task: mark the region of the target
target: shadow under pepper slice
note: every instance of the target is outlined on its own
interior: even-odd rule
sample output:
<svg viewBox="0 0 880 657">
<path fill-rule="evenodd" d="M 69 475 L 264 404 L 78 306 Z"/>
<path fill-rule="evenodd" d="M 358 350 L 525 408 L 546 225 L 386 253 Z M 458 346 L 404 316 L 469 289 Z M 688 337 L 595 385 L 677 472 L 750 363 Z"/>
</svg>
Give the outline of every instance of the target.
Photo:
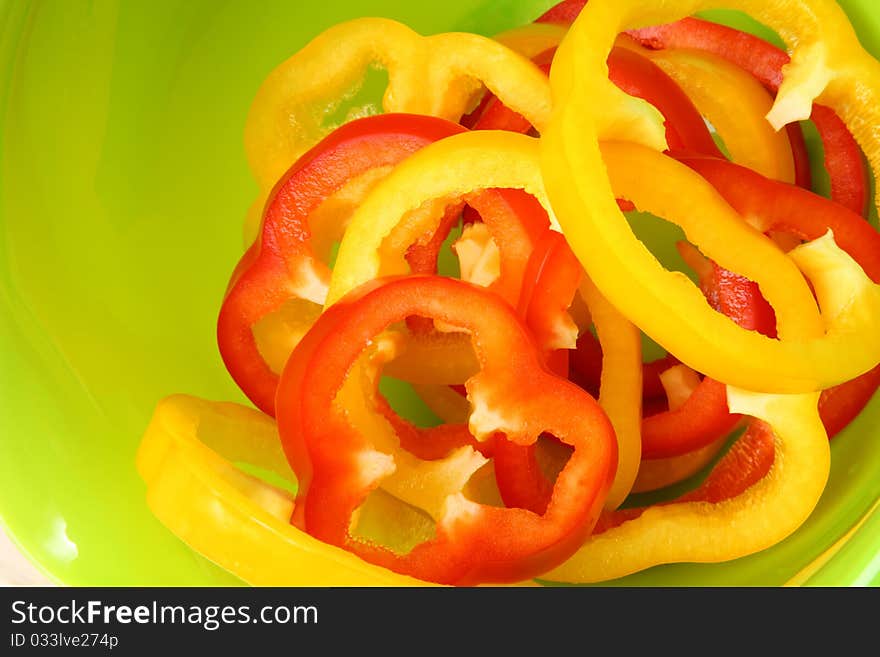
<svg viewBox="0 0 880 657">
<path fill-rule="evenodd" d="M 291 459 L 301 483 L 297 503 L 305 508 L 300 521 L 311 535 L 348 550 L 377 565 L 434 582 L 455 584 L 520 581 L 544 571 L 573 554 L 592 529 L 613 479 L 617 452 L 613 429 L 603 411 L 588 393 L 546 371 L 531 338 L 508 305 L 482 288 L 442 277 L 409 276 L 372 282 L 331 306 L 297 347 L 281 379 L 278 396 L 279 429 L 284 446 L 303 440 L 312 467 L 300 477 L 301 456 Z M 433 538 L 402 554 L 354 538 L 350 532 L 351 516 L 364 500 L 395 469 L 394 458 L 375 449 L 369 437 L 357 431 L 346 419 L 345 411 L 332 403 L 356 361 L 369 342 L 391 324 L 412 315 L 435 318 L 470 332 L 482 370 L 465 384 L 475 408 L 469 420 L 471 432 L 480 440 L 502 432 L 507 439 L 527 446 L 546 430 L 575 449 L 559 476 L 546 512 L 542 517 L 522 509 L 506 509 L 481 505 L 455 494 L 447 498 Z"/>
</svg>

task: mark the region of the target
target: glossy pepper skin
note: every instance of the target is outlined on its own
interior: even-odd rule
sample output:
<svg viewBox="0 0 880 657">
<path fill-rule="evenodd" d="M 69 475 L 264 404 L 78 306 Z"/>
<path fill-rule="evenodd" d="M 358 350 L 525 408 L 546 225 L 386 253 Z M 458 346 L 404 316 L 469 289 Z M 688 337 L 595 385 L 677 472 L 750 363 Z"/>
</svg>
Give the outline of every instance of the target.
<svg viewBox="0 0 880 657">
<path fill-rule="evenodd" d="M 282 376 L 278 394 L 279 431 L 301 483 L 297 504 L 303 504 L 302 525 L 315 537 L 348 550 L 373 563 L 431 581 L 454 584 L 520 581 L 559 563 L 575 551 L 593 528 L 611 484 L 616 464 L 616 442 L 611 424 L 596 402 L 576 386 L 547 372 L 530 336 L 509 306 L 479 287 L 440 277 L 410 276 L 375 282 L 328 308 L 297 348 Z M 346 422 L 345 413 L 331 404 L 352 366 L 371 339 L 393 323 L 412 315 L 435 318 L 470 331 L 482 370 L 465 384 L 474 409 L 469 421 L 471 432 L 480 440 L 502 432 L 507 439 L 527 446 L 547 431 L 575 449 L 558 479 L 549 506 L 542 517 L 521 509 L 504 509 L 477 504 L 457 494 L 448 497 L 434 537 L 404 555 L 358 540 L 349 533 L 352 515 L 371 491 L 394 470 L 394 459 L 374 449 L 370 439 Z"/>
<path fill-rule="evenodd" d="M 339 128 L 300 158 L 277 183 L 264 212 L 260 237 L 246 252 L 234 270 L 218 317 L 217 338 L 221 355 L 231 376 L 256 406 L 268 414 L 274 415 L 274 398 L 278 376 L 260 351 L 254 333 L 254 325 L 293 300 L 300 300 L 300 333 L 304 332 L 317 315 L 325 298 L 331 271 L 313 250 L 313 230 L 308 220 L 325 201 L 351 181 L 366 172 L 392 167 L 425 145 L 462 131 L 458 125 L 437 118 L 417 115 L 386 114 L 354 121 Z M 285 352 L 291 351 L 297 336 L 293 336 Z"/>
</svg>

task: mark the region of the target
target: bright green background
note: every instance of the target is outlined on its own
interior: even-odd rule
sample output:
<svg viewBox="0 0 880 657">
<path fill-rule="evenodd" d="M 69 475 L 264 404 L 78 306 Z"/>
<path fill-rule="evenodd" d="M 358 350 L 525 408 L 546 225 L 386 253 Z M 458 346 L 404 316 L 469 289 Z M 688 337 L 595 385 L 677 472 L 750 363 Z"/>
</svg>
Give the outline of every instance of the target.
<svg viewBox="0 0 880 657">
<path fill-rule="evenodd" d="M 157 399 L 175 391 L 217 399 L 243 400 L 223 370 L 214 342 L 214 321 L 229 273 L 241 252 L 241 223 L 255 191 L 242 154 L 242 132 L 248 105 L 265 74 L 322 29 L 338 21 L 360 15 L 382 15 L 402 20 L 423 33 L 461 29 L 491 34 L 532 19 L 553 2 L 549 0 L 446 0 L 437 4 L 404 0 L 297 2 L 190 0 L 185 2 L 0 0 L 0 407 L 0 515 L 16 541 L 56 581 L 76 585 L 230 584 L 237 581 L 189 550 L 152 518 L 144 503 L 144 486 L 134 471 L 134 452 Z M 880 494 L 879 403 L 875 403 L 845 434 L 833 441 L 833 476 L 816 512 L 799 532 L 772 550 L 728 564 L 662 566 L 620 581 L 633 585 L 774 585 L 784 582 L 856 522 Z M 880 515 L 878 511 L 841 553 L 811 582 L 821 584 L 880 584 Z M 880 53 L 880 13 L 868 0 L 846 3 L 866 43 Z"/>
</svg>

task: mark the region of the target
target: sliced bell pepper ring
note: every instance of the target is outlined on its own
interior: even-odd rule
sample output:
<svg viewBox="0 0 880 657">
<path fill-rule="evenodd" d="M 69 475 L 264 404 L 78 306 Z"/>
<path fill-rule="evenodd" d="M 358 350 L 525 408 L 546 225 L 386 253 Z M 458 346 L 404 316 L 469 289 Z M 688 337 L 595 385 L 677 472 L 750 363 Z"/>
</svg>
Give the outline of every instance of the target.
<svg viewBox="0 0 880 657">
<path fill-rule="evenodd" d="M 768 238 L 746 225 L 707 182 L 692 178 L 670 158 L 640 145 L 606 142 L 597 150 L 600 163 L 593 162 L 592 146 L 578 135 L 563 143 L 555 131 L 541 138 L 545 179 L 553 191 L 554 209 L 566 230 L 567 238 L 591 277 L 608 299 L 652 338 L 691 367 L 715 379 L 763 391 L 786 392 L 823 389 L 860 375 L 875 366 L 880 360 L 880 289 L 866 278 L 845 291 L 850 294 L 848 309 L 834 316 L 827 334 L 815 338 L 820 323 L 813 296 L 796 267 Z M 723 267 L 756 282 L 776 312 L 779 341 L 744 329 L 709 307 L 697 288 L 684 276 L 666 271 L 637 239 L 611 199 L 622 197 L 634 201 L 639 208 L 682 225 L 689 239 Z M 584 108 L 576 115 L 567 114 L 572 103 L 562 103 L 560 124 L 567 133 L 575 126 L 588 131 L 595 129 L 584 125 Z M 839 272 L 815 272 L 812 284 L 833 287 Z M 644 186 L 646 178 L 663 182 L 655 186 Z M 690 211 L 697 203 L 702 210 L 698 218 Z M 556 61 L 568 61 L 561 49 Z M 591 195 L 587 204 L 584 191 Z"/>
<path fill-rule="evenodd" d="M 705 158 L 681 156 L 680 160 L 698 172 L 714 186 L 736 210 L 757 228 L 765 232 L 778 231 L 792 234 L 802 240 L 814 240 L 831 230 L 838 245 L 856 261 L 870 279 L 876 283 L 880 282 L 880 234 L 867 222 L 846 207 L 804 190 L 777 183 L 745 168 L 726 162 Z M 834 436 L 860 412 L 880 385 L 880 368 L 876 367 L 859 377 L 823 391 L 819 403 L 820 413 L 830 437 Z M 719 289 L 719 303 L 730 305 L 730 297 L 741 306 L 756 309 L 763 322 L 767 320 L 767 311 L 762 309 L 766 303 L 756 288 L 744 290 L 741 286 L 735 294 L 730 294 L 729 290 Z"/>
<path fill-rule="evenodd" d="M 637 330 L 609 305 L 588 281 L 582 281 L 582 268 L 560 233 L 552 231 L 537 246 L 531 258 L 520 304 L 520 314 L 546 354 L 548 347 L 563 346 L 577 336 L 577 327 L 564 320 L 569 318 L 566 311 L 579 288 L 603 342 L 610 351 L 606 364 L 608 368 L 606 375 L 597 386 L 598 400 L 614 426 L 618 442 L 618 466 L 615 479 L 606 501 L 606 508 L 616 508 L 630 492 L 640 460 L 638 425 L 639 417 L 639 380 L 640 344 Z M 544 512 L 550 500 L 553 485 L 540 466 L 537 456 L 538 444 L 523 446 L 504 441 L 496 444 L 494 451 L 496 481 L 502 498 L 508 506 L 527 509 L 540 514 Z M 553 362 L 549 357 L 547 361 L 552 368 Z"/>
<path fill-rule="evenodd" d="M 523 189 L 538 199 L 546 210 L 550 211 L 538 166 L 537 140 L 524 135 L 501 131 L 473 131 L 435 143 L 419 157 L 405 161 L 375 188 L 353 217 L 340 246 L 327 300 L 327 307 L 352 290 L 381 276 L 408 273 L 406 264 L 401 257 L 385 248 L 387 239 L 408 214 L 428 201 L 439 198 L 455 199 L 478 189 Z M 620 475 L 616 481 L 612 502 L 618 504 L 623 500 L 635 477 L 640 457 L 639 418 L 638 400 L 641 388 L 641 357 L 640 340 L 637 330 L 603 299 L 591 283 L 581 287 L 582 295 L 589 294 L 591 312 L 603 315 L 603 320 L 594 319 L 598 329 L 606 334 L 600 338 L 611 345 L 607 353 L 608 363 L 602 374 L 609 379 L 600 393 L 600 401 L 614 424 L 619 443 Z M 426 231 L 425 226 L 409 226 L 409 230 Z"/>
<path fill-rule="evenodd" d="M 331 271 L 315 252 L 310 218 L 324 202 L 351 180 L 370 171 L 385 171 L 427 144 L 462 131 L 460 127 L 448 121 L 427 116 L 388 114 L 354 121 L 334 132 L 297 161 L 276 185 L 265 211 L 260 237 L 241 259 L 233 274 L 219 314 L 217 329 L 218 345 L 226 367 L 238 385 L 257 407 L 270 415 L 274 414 L 274 398 L 279 372 L 296 342 L 318 315 L 326 294 Z M 267 362 L 253 330 L 271 314 L 292 303 L 297 304 L 293 311 L 292 325 L 269 340 L 276 363 Z M 333 225 L 332 230 L 338 234 L 345 227 Z"/>
<path fill-rule="evenodd" d="M 682 322 L 667 322 L 669 315 L 691 317 L 695 308 L 665 284 L 657 286 L 679 298 L 674 303 L 654 304 L 655 298 L 633 293 L 646 289 L 622 272 L 641 271 L 646 258 L 632 251 L 633 241 L 622 230 L 623 221 L 608 221 L 618 216 L 598 143 L 619 136 L 622 122 L 630 126 L 630 138 L 663 150 L 662 132 L 647 119 L 644 108 L 633 108 L 633 101 L 607 82 L 605 60 L 618 33 L 652 22 L 671 22 L 716 4 L 695 0 L 648 8 L 636 0 L 623 0 L 614 5 L 588 4 L 573 25 L 556 56 L 551 76 L 555 106 L 550 125 L 542 132 L 542 167 L 553 198 L 554 209 L 573 248 L 604 295 L 651 336 L 699 372 L 748 388 L 791 392 L 830 387 L 864 373 L 876 365 L 877 347 L 869 338 L 877 311 L 861 291 L 851 301 L 851 308 L 859 307 L 861 321 L 852 315 L 842 323 L 863 323 L 848 329 L 849 349 L 836 331 L 803 350 L 781 357 L 787 337 L 775 342 L 774 353 L 762 352 L 770 340 L 752 335 L 738 345 L 713 329 L 722 327 L 691 320 L 692 332 Z M 880 121 L 880 65 L 861 47 L 844 12 L 830 0 L 758 3 L 753 0 L 728 0 L 726 6 L 747 12 L 781 34 L 794 51 L 768 119 L 776 128 L 809 117 L 814 99 L 834 109 L 852 132 L 875 171 L 880 170 L 880 136 L 871 127 Z M 736 358 L 718 368 L 727 357 L 715 348 L 710 358 L 700 345 L 700 336 L 714 335 L 722 349 L 736 344 Z M 763 376 L 750 371 L 755 356 L 776 367 L 775 379 L 766 369 Z M 840 347 L 821 353 L 836 340 Z"/>
<path fill-rule="evenodd" d="M 782 69 L 791 60 L 787 53 L 764 40 L 745 32 L 722 25 L 689 16 L 676 21 L 631 30 L 627 33 L 651 49 L 684 48 L 706 51 L 725 58 L 751 74 L 773 93 L 777 93 L 783 77 Z M 816 126 L 824 146 L 824 163 L 830 179 L 832 199 L 862 215 L 867 211 L 869 196 L 868 173 L 859 147 L 846 125 L 832 108 L 815 103 L 810 117 Z M 796 172 L 796 184 L 807 189 L 812 188 L 808 154 L 800 126 L 790 123 L 785 126 L 791 143 Z M 587 0 L 564 0 L 537 20 L 543 24 L 571 25 L 585 5 Z"/>
<path fill-rule="evenodd" d="M 492 293 L 463 282 L 440 277 L 408 276 L 371 283 L 330 307 L 296 349 L 281 379 L 278 396 L 279 429 L 284 445 L 303 440 L 312 465 L 301 478 L 297 504 L 305 507 L 301 521 L 311 535 L 397 572 L 416 574 L 430 581 L 454 584 L 518 581 L 540 573 L 568 557 L 589 534 L 605 500 L 616 465 L 616 442 L 611 424 L 597 403 L 574 385 L 545 371 L 531 338 L 510 307 Z M 358 540 L 350 531 L 351 517 L 371 491 L 395 470 L 395 459 L 377 449 L 370 436 L 357 430 L 333 401 L 365 347 L 389 326 L 411 315 L 436 318 L 470 332 L 482 369 L 465 384 L 475 408 L 469 422 L 472 433 L 480 440 L 502 433 L 509 440 L 528 445 L 546 430 L 575 449 L 559 476 L 548 510 L 542 517 L 520 509 L 505 509 L 478 504 L 459 494 L 447 496 L 434 538 L 421 543 L 403 555 L 379 545 Z M 295 472 L 302 461 L 298 453 L 292 461 Z"/>
<path fill-rule="evenodd" d="M 260 86 L 250 109 L 245 129 L 245 146 L 250 166 L 262 191 L 255 207 L 258 213 L 269 191 L 289 165 L 347 118 L 334 119 L 341 105 L 359 89 L 370 65 L 378 64 L 388 71 L 388 83 L 382 102 L 383 111 L 431 115 L 458 121 L 483 84 L 538 127 L 544 124 L 550 111 L 551 101 L 546 77 L 524 57 L 489 38 L 467 33 L 449 33 L 423 37 L 401 23 L 383 18 L 361 18 L 335 25 L 319 35 L 297 53 L 274 69 Z M 367 106 L 348 113 L 355 116 L 376 112 L 378 108 Z"/>
<path fill-rule="evenodd" d="M 241 471 L 234 464 L 242 461 L 262 467 L 295 484 L 295 478 L 286 460 L 273 419 L 257 411 L 237 404 L 212 402 L 179 394 L 160 401 L 138 448 L 137 470 L 147 485 L 147 503 L 157 518 L 190 547 L 253 586 L 425 586 L 429 583 L 399 575 L 366 563 L 343 550 L 326 544 L 289 524 L 293 503 L 292 495 Z"/>
<path fill-rule="evenodd" d="M 828 444 L 815 410 L 816 394 L 783 396 L 763 395 L 731 390 L 730 396 L 737 410 L 761 418 L 752 421 L 744 435 L 718 463 L 700 487 L 675 501 L 645 508 L 633 508 L 603 514 L 590 539 L 568 562 L 541 577 L 542 580 L 586 583 L 604 581 L 665 563 L 726 561 L 765 549 L 791 534 L 812 511 L 824 487 L 830 465 Z"/>
<path fill-rule="evenodd" d="M 649 48 L 687 48 L 710 52 L 732 62 L 751 74 L 773 93 L 777 92 L 783 78 L 782 70 L 790 61 L 789 55 L 772 44 L 753 35 L 722 25 L 691 17 L 676 22 L 634 30 L 628 33 Z M 832 199 L 860 215 L 867 211 L 869 196 L 868 173 L 859 147 L 852 135 L 832 108 L 815 103 L 810 116 L 818 131 L 824 147 L 824 163 L 830 179 Z M 788 124 L 789 138 L 796 129 L 799 136 L 791 140 L 798 170 L 798 185 L 809 189 L 808 162 L 802 134 L 796 124 Z"/>
<path fill-rule="evenodd" d="M 675 503 L 608 514 L 601 520 L 589 541 L 566 563 L 541 578 L 556 581 L 579 582 L 599 581 L 628 574 L 654 565 L 676 562 L 714 562 L 737 558 L 767 548 L 791 534 L 810 515 L 824 488 L 831 464 L 827 436 L 818 413 L 818 393 L 777 395 L 749 392 L 729 387 L 726 394 L 731 412 L 750 416 L 770 426 L 753 423 L 746 435 L 751 437 L 746 443 L 759 449 L 738 450 L 721 462 L 720 469 L 704 487 Z M 792 250 L 791 256 L 809 278 L 819 271 L 841 267 L 843 284 L 852 284 L 864 272 L 836 245 L 830 234 Z M 827 322 L 841 311 L 847 295 L 817 284 L 816 292 L 829 308 Z M 767 470 L 767 445 L 774 445 L 772 464 Z"/>
</svg>

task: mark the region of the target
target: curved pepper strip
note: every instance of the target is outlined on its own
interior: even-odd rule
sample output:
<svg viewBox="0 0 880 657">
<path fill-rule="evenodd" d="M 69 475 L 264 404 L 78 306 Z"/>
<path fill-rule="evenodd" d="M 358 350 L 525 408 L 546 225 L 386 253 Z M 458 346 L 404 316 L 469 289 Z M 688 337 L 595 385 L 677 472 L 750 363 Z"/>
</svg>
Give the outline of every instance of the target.
<svg viewBox="0 0 880 657">
<path fill-rule="evenodd" d="M 327 309 L 296 349 L 281 378 L 278 397 L 279 429 L 286 451 L 290 442 L 303 441 L 312 465 L 300 477 L 301 447 L 297 445 L 292 463 L 301 483 L 297 503 L 305 506 L 301 522 L 315 537 L 349 550 L 371 562 L 432 581 L 453 584 L 518 581 L 540 573 L 569 556 L 589 534 L 605 500 L 616 466 L 616 444 L 612 427 L 596 402 L 574 385 L 547 372 L 528 333 L 508 305 L 484 289 L 445 277 L 408 276 L 371 283 Z M 359 541 L 350 534 L 351 517 L 370 492 L 395 470 L 395 459 L 376 449 L 369 436 L 349 424 L 344 410 L 331 403 L 363 349 L 391 324 L 412 315 L 431 317 L 471 332 L 482 370 L 466 382 L 469 397 L 476 403 L 469 424 L 472 433 L 481 440 L 502 432 L 508 439 L 525 445 L 535 441 L 544 430 L 575 448 L 559 477 L 549 507 L 542 517 L 520 509 L 502 509 L 472 502 L 460 494 L 447 497 L 433 537 L 401 555 L 374 543 Z"/>
<path fill-rule="evenodd" d="M 353 179 L 373 171 L 384 172 L 423 146 L 461 131 L 459 126 L 438 118 L 412 115 L 389 114 L 354 121 L 334 132 L 297 161 L 276 185 L 265 211 L 260 237 L 244 255 L 234 271 L 218 317 L 217 332 L 218 345 L 226 367 L 238 385 L 258 408 L 274 416 L 274 397 L 278 379 L 277 364 L 268 363 L 253 332 L 260 322 L 287 304 L 296 303 L 296 325 L 288 327 L 283 344 L 275 344 L 282 366 L 296 342 L 319 314 L 329 282 L 330 270 L 314 251 L 311 219 L 324 202 Z"/>
<path fill-rule="evenodd" d="M 211 402 L 184 395 L 175 395 L 159 402 L 138 450 L 137 470 L 147 485 L 147 503 L 157 518 L 190 547 L 248 583 L 260 586 L 424 586 L 428 583 L 399 575 L 364 562 L 343 550 L 317 540 L 288 523 L 294 505 L 290 494 L 242 472 L 233 463 L 246 462 L 265 468 L 294 483 L 295 479 L 286 461 L 274 421 L 258 411 L 235 404 Z"/>
<path fill-rule="evenodd" d="M 643 303 L 643 288 L 622 272 L 640 268 L 646 258 L 635 255 L 632 237 L 621 231 L 623 221 L 609 221 L 609 217 L 619 217 L 599 149 L 599 142 L 616 136 L 623 121 L 636 122 L 646 130 L 636 136 L 662 150 L 661 134 L 649 131 L 641 113 L 631 114 L 632 102 L 605 80 L 605 59 L 618 33 L 652 22 L 670 22 L 717 4 L 695 0 L 649 8 L 636 0 L 624 0 L 611 6 L 602 0 L 586 5 L 557 53 L 551 78 L 556 108 L 550 126 L 542 134 L 543 165 L 557 214 L 574 249 L 603 293 L 652 337 L 697 370 L 750 389 L 784 392 L 824 389 L 857 376 L 876 366 L 880 347 L 869 339 L 877 308 L 862 313 L 862 327 L 851 326 L 860 348 L 847 350 L 839 336 L 830 335 L 804 351 L 777 358 L 785 348 L 768 352 L 766 342 L 754 336 L 731 342 L 735 332 L 697 322 L 699 331 L 688 330 L 686 324 L 667 322 L 669 304 Z M 728 0 L 727 7 L 744 10 L 780 33 L 794 51 L 768 120 L 776 127 L 809 117 L 814 99 L 835 109 L 853 133 L 875 171 L 880 170 L 880 136 L 870 127 L 880 122 L 880 64 L 862 49 L 845 14 L 835 3 L 823 0 L 761 3 L 751 0 Z M 716 335 L 723 348 L 735 345 L 736 357 L 716 349 L 709 358 L 698 333 Z M 673 313 L 691 315 L 696 306 L 677 294 Z M 779 370 L 773 380 L 767 367 L 757 368 L 757 358 Z M 824 350 L 836 340 L 842 349 Z M 785 338 L 776 344 L 784 347 Z"/>
<path fill-rule="evenodd" d="M 782 69 L 790 62 L 789 55 L 772 44 L 753 35 L 722 25 L 691 17 L 676 22 L 634 30 L 628 33 L 649 48 L 690 48 L 712 53 L 730 61 L 751 74 L 771 92 L 776 94 L 783 79 Z M 822 141 L 824 149 L 824 164 L 829 176 L 832 199 L 859 214 L 865 214 L 869 199 L 868 174 L 858 145 L 846 126 L 832 109 L 817 103 L 813 106 L 810 118 L 814 123 Z M 798 185 L 810 189 L 809 179 L 804 177 L 808 171 L 800 164 Z M 802 143 L 804 138 L 796 124 L 788 124 L 789 137 L 796 128 Z M 794 146 L 796 158 L 803 158 L 807 150 Z"/>
<path fill-rule="evenodd" d="M 599 148 L 595 124 L 605 121 L 590 109 L 597 105 L 596 97 L 587 102 L 578 95 L 578 101 L 561 102 L 554 129 L 542 138 L 542 164 L 556 210 L 570 244 L 603 294 L 649 336 L 694 369 L 713 378 L 759 391 L 786 392 L 823 389 L 864 373 L 880 362 L 880 290 L 868 281 L 851 291 L 851 308 L 837 317 L 833 327 L 823 337 L 810 337 L 820 323 L 813 299 L 800 274 L 772 242 L 746 225 L 702 178 L 694 179 L 672 159 L 637 144 L 605 143 Z M 710 308 L 698 289 L 684 276 L 666 271 L 637 239 L 612 199 L 629 198 L 640 208 L 684 226 L 688 239 L 722 266 L 758 283 L 776 313 L 780 341 L 743 329 Z M 579 43 L 577 38 L 565 42 L 557 55 L 554 72 L 584 60 L 570 55 L 565 45 Z M 569 92 L 577 94 L 604 83 L 593 78 Z M 663 181 L 662 185 L 644 186 L 645 179 Z M 586 24 L 578 20 L 569 35 L 578 38 L 577 26 Z M 702 211 L 699 217 L 692 216 L 691 208 L 698 204 Z M 823 279 L 834 280 L 835 272 L 824 272 Z M 619 93 L 612 86 L 603 93 Z"/>
<path fill-rule="evenodd" d="M 597 387 L 598 400 L 614 427 L 618 442 L 618 467 L 605 507 L 612 510 L 620 505 L 630 492 L 639 467 L 640 454 L 639 445 L 641 346 L 637 329 L 608 304 L 588 280 L 582 281 L 582 268 L 560 233 L 551 232 L 535 250 L 528 268 L 536 273 L 527 277 L 535 286 L 524 286 L 520 312 L 540 345 L 551 344 L 560 312 L 564 314 L 577 288 L 585 300 L 608 356 L 603 358 L 605 375 Z M 494 451 L 496 479 L 502 498 L 508 506 L 528 509 L 542 514 L 549 502 L 553 484 L 544 474 L 537 460 L 537 445 L 521 446 L 504 441 L 497 444 Z"/>
<path fill-rule="evenodd" d="M 537 126 L 544 126 L 552 104 L 546 77 L 527 59 L 489 38 L 467 33 L 449 33 L 423 37 L 401 23 L 384 18 L 361 18 L 335 25 L 319 35 L 297 53 L 274 69 L 260 86 L 250 110 L 245 128 L 245 145 L 249 163 L 264 197 L 283 172 L 309 148 L 338 126 L 327 118 L 358 89 L 369 66 L 377 63 L 388 71 L 388 85 L 382 102 L 384 111 L 431 115 L 458 121 L 482 84 Z"/>
<path fill-rule="evenodd" d="M 581 283 L 583 269 L 560 233 L 548 229 L 535 247 L 528 261 L 517 307 L 518 313 L 535 338 L 550 369 L 564 378 L 568 378 L 568 353 L 576 344 L 578 328 L 568 311 Z"/>
</svg>

